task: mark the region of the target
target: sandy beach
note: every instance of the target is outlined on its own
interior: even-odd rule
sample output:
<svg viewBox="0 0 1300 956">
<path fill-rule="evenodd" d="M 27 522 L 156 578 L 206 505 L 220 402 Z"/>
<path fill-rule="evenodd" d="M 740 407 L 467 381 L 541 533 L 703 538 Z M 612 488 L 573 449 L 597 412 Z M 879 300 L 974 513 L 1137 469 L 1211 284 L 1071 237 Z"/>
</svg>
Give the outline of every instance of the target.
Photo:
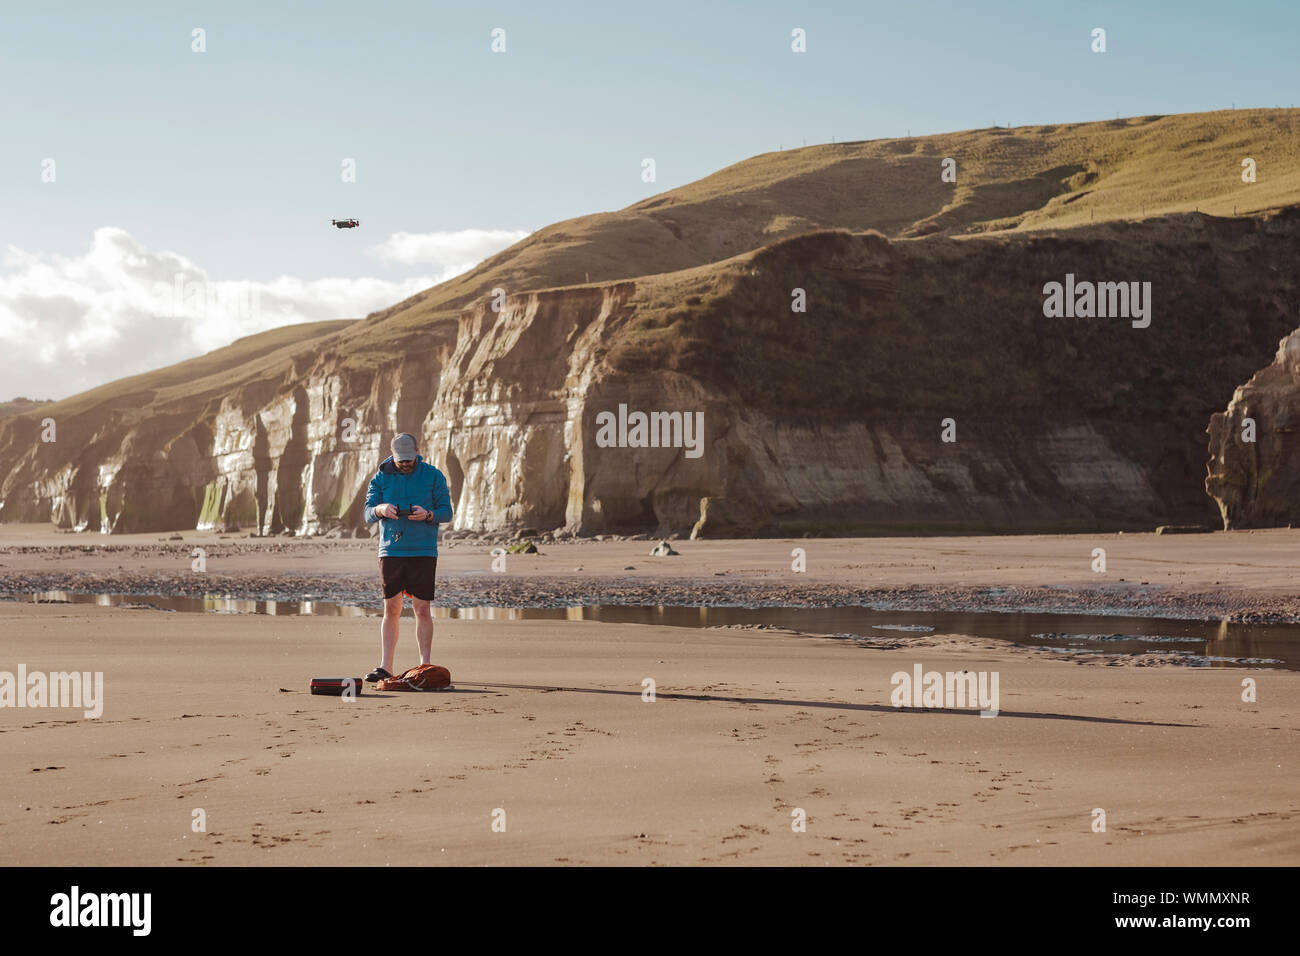
<svg viewBox="0 0 1300 956">
<path fill-rule="evenodd" d="M 1071 666 L 1049 654 L 958 634 L 892 634 L 877 641 L 835 639 L 770 628 L 683 628 L 584 621 L 438 620 L 434 659 L 453 670 L 454 692 L 366 694 L 352 702 L 307 693 L 311 676 L 362 675 L 374 661 L 378 621 L 366 618 L 218 614 L 0 601 L 1 670 L 103 672 L 103 716 L 91 720 L 73 708 L 0 708 L 7 799 L 0 809 L 0 861 L 11 864 L 331 864 L 526 864 L 918 864 L 1293 865 L 1300 861 L 1296 755 L 1300 673 L 1257 668 Z M 571 583 L 579 592 L 639 576 L 629 587 L 674 589 L 681 581 L 737 585 L 750 594 L 923 587 L 930 598 L 1018 587 L 1092 604 L 1130 592 L 1189 614 L 1211 597 L 1241 610 L 1293 608 L 1286 563 L 1300 532 L 1107 537 L 1110 591 L 1089 578 L 1092 536 L 853 540 L 674 542 L 681 556 L 652 560 L 646 540 L 545 544 L 542 555 L 510 556 L 507 575 L 491 575 L 488 543 L 448 542 L 439 574 L 447 587 L 539 589 L 538 578 Z M 92 580 L 133 574 L 156 587 L 191 576 L 189 547 L 205 547 L 209 572 L 247 583 L 293 575 L 344 588 L 365 579 L 374 561 L 371 541 L 234 540 L 186 533 L 182 542 L 59 535 L 31 527 L 5 530 L 0 566 L 5 591 L 32 575 Z M 999 674 L 999 715 L 982 719 L 976 708 L 900 709 L 891 704 L 891 676 L 914 669 Z M 413 621 L 405 618 L 398 663 L 415 664 Z M 790 571 L 791 547 L 807 549 L 807 576 Z M 1242 701 L 1244 678 L 1255 680 L 1257 701 Z M 655 700 L 643 700 L 644 679 L 654 680 Z"/>
<path fill-rule="evenodd" d="M 1300 530 L 1274 529 L 1181 535 L 1109 534 L 671 541 L 676 557 L 649 557 L 654 540 L 589 538 L 539 543 L 541 554 L 507 554 L 504 573 L 494 572 L 494 550 L 511 544 L 507 539 L 443 540 L 440 545 L 439 603 L 451 606 L 558 606 L 592 603 L 785 606 L 874 605 L 905 609 L 1078 611 L 1093 614 L 1120 613 L 1207 620 L 1300 622 L 1300 594 L 1293 585 Z M 63 534 L 46 525 L 7 525 L 0 529 L 0 593 L 63 590 L 106 593 L 223 594 L 297 601 L 304 598 L 373 603 L 378 569 L 374 541 L 235 536 L 204 532 L 164 535 Z M 1096 548 L 1105 551 L 1105 572 L 1094 571 Z M 194 572 L 196 549 L 201 549 L 204 571 Z"/>
<path fill-rule="evenodd" d="M 1047 5 L 863 4 L 639 6 L 567 4 L 311 4 L 227 4 L 178 19 L 128 5 L 12 4 L 0 11 L 0 65 L 12 72 L 0 306 L 0 860 L 15 879 L 0 926 L 44 940 L 192 939 L 203 931 L 295 946 L 408 934 L 412 867 L 464 867 L 449 906 L 456 927 L 555 926 L 641 895 L 587 868 L 707 870 L 768 883 L 767 868 L 820 868 L 888 938 L 1043 942 L 1168 929 L 1196 935 L 1282 925 L 1280 877 L 1300 864 L 1300 123 L 1293 87 L 1300 4 L 1266 4 L 1236 17 L 1203 3 L 1084 15 Z M 670 926 L 719 902 L 681 877 Z M 496 868 L 546 868 L 544 890 L 500 891 Z M 447 895 L 414 913 L 441 940 Z M 840 883 L 839 867 L 877 867 L 863 882 Z"/>
</svg>

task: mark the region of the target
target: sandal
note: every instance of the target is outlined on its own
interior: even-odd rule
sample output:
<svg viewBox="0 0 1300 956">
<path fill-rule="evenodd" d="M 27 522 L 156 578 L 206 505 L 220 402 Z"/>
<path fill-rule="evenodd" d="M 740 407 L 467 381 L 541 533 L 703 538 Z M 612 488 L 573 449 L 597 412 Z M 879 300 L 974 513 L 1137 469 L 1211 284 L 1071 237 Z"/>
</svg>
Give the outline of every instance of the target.
<svg viewBox="0 0 1300 956">
<path fill-rule="evenodd" d="M 384 679 L 388 679 L 393 678 L 391 674 L 381 667 L 377 667 L 365 676 L 365 681 L 374 683 Z"/>
</svg>

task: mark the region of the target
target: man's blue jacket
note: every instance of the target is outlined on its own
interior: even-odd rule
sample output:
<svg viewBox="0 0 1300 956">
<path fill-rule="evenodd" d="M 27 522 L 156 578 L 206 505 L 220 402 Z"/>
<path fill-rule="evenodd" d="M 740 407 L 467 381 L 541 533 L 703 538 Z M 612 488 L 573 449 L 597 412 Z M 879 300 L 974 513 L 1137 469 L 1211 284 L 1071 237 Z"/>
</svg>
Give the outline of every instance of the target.
<svg viewBox="0 0 1300 956">
<path fill-rule="evenodd" d="M 409 476 L 398 472 L 391 456 L 382 463 L 369 485 L 364 511 L 364 519 L 367 524 L 382 521 L 378 553 L 380 557 L 419 556 L 437 556 L 438 524 L 452 521 L 452 509 L 447 481 L 442 472 L 418 455 L 416 467 Z M 433 513 L 431 521 L 418 521 L 405 517 L 381 519 L 375 515 L 375 506 L 388 503 L 396 504 L 401 510 L 409 510 L 414 503 Z"/>
</svg>

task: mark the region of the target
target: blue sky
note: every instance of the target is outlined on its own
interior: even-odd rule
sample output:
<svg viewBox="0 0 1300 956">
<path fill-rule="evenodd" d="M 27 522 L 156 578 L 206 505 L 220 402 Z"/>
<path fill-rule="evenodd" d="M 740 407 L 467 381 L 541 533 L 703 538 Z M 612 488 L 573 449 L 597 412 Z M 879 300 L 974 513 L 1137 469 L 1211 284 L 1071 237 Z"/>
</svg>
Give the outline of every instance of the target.
<svg viewBox="0 0 1300 956">
<path fill-rule="evenodd" d="M 308 300 L 330 281 L 340 297 L 283 310 L 288 320 L 323 317 L 330 308 L 375 309 L 414 283 L 439 277 L 547 222 L 624 206 L 777 146 L 1014 125 L 1299 103 L 1300 2 L 867 2 L 532 3 L 6 3 L 0 13 L 0 250 L 0 340 L 27 332 L 43 317 L 32 270 L 43 267 L 74 276 L 82 259 L 177 255 L 210 282 L 300 283 Z M 1107 29 L 1107 53 L 1089 50 L 1094 26 Z M 656 159 L 658 182 L 641 182 L 641 158 Z M 335 231 L 328 220 L 359 216 L 362 229 Z M 808 52 L 790 52 L 794 27 L 806 29 Z M 506 30 L 506 53 L 491 52 L 491 30 Z M 356 183 L 341 182 L 343 159 L 356 159 Z M 206 30 L 206 53 L 191 52 L 194 27 Z M 84 324 L 58 328 L 68 339 L 87 338 Z M 56 182 L 40 181 L 46 158 L 56 161 Z M 208 347 L 224 333 L 219 327 L 192 347 Z M 486 240 L 465 230 L 500 230 Z"/>
</svg>

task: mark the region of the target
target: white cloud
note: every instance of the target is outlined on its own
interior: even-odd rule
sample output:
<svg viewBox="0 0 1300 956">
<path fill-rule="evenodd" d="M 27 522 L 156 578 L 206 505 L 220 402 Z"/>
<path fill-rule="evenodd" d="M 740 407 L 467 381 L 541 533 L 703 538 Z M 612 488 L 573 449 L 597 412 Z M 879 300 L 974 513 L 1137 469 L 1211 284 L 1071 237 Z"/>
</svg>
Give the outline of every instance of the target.
<svg viewBox="0 0 1300 956">
<path fill-rule="evenodd" d="M 523 237 L 526 233 L 480 230 L 424 235 L 396 234 L 375 249 L 379 257 L 403 264 L 430 263 L 441 267 L 441 274 L 394 281 L 376 278 L 305 280 L 287 275 L 268 282 L 211 280 L 205 270 L 179 253 L 149 250 L 121 228 L 97 228 L 87 254 L 71 257 L 29 253 L 9 245 L 0 274 L 0 402 L 22 395 L 34 398 L 62 398 L 121 377 L 168 365 L 222 346 L 242 336 L 285 325 L 326 319 L 357 318 L 391 305 L 476 265 L 479 261 Z"/>
<path fill-rule="evenodd" d="M 441 271 L 437 281 L 444 281 L 468 270 L 492 255 L 525 238 L 530 233 L 525 230 L 495 230 L 469 229 L 452 232 L 440 232 L 416 234 L 401 232 L 393 234 L 385 241 L 368 249 L 369 253 L 387 262 L 408 265 L 436 265 Z"/>
</svg>

